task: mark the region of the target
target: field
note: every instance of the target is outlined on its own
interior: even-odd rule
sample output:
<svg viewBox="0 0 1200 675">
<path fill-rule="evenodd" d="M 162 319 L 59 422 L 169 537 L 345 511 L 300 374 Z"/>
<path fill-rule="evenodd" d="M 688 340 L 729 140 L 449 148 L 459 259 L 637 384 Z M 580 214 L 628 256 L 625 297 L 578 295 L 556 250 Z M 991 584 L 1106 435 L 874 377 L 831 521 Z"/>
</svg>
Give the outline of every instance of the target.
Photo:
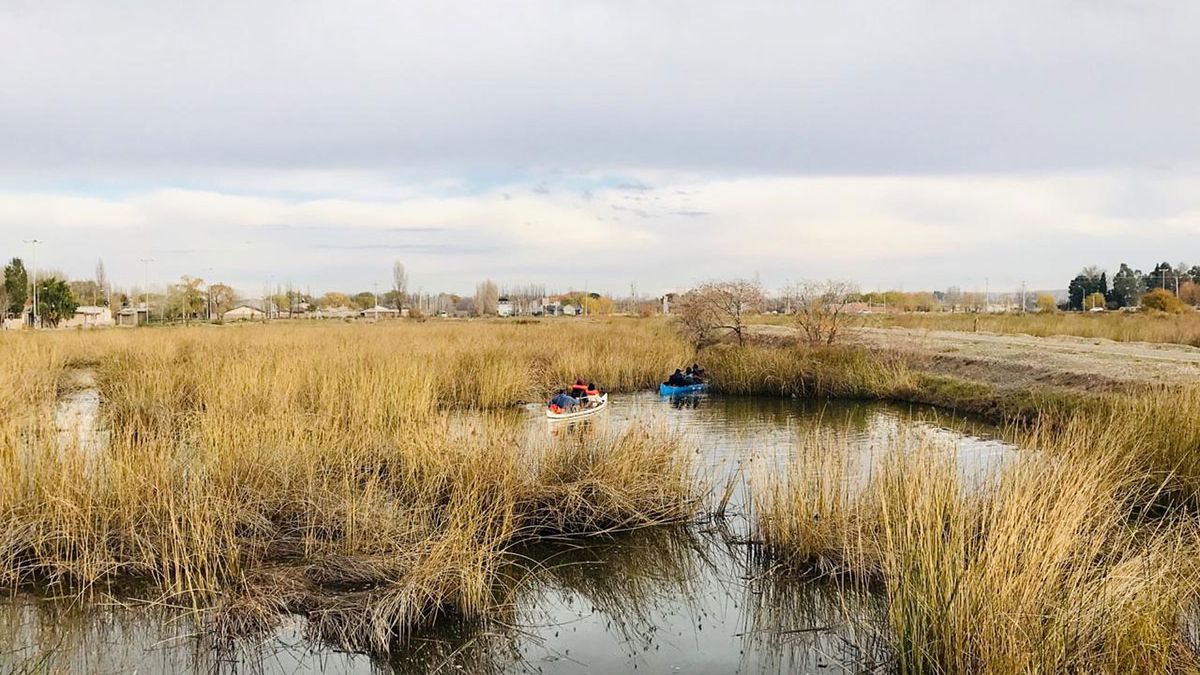
<svg viewBox="0 0 1200 675">
<path fill-rule="evenodd" d="M 505 581 L 522 552 L 546 542 L 617 538 L 619 533 L 695 522 L 718 509 L 723 486 L 707 486 L 686 443 L 660 427 L 530 434 L 526 403 L 538 403 L 561 384 L 583 375 L 612 391 L 648 390 L 673 368 L 699 357 L 719 391 L 738 395 L 923 401 L 968 408 L 1008 423 L 1023 455 L 982 482 L 969 482 L 943 449 L 889 441 L 873 466 L 855 465 L 846 449 L 815 436 L 799 439 L 786 471 L 751 474 L 750 537 L 763 580 L 822 579 L 845 597 L 882 597 L 884 612 L 872 626 L 899 673 L 1186 672 L 1200 666 L 1193 630 L 1200 593 L 1200 388 L 1184 385 L 1079 393 L 1026 391 L 1019 400 L 981 383 L 928 373 L 897 353 L 854 345 L 815 349 L 792 344 L 717 345 L 697 355 L 664 321 L 614 319 L 598 321 L 486 322 L 233 326 L 0 335 L 0 579 L 6 588 L 77 597 L 86 602 L 136 597 L 192 611 L 212 634 L 234 637 L 265 633 L 287 615 L 306 616 L 311 634 L 347 649 L 385 655 L 403 647 L 413 633 L 446 620 L 503 622 L 511 603 Z M 100 396 L 99 445 L 59 432 L 59 400 L 93 383 Z"/>
<path fill-rule="evenodd" d="M 1200 311 L 1176 315 L 1156 313 L 1152 314 L 1119 312 L 1089 313 L 1072 312 L 1011 314 L 923 313 L 883 314 L 864 317 L 859 323 L 865 327 L 894 328 L 910 328 L 930 330 L 971 331 L 1039 336 L 1070 336 L 1107 339 L 1119 342 L 1142 342 L 1182 344 L 1200 348 Z"/>
</svg>

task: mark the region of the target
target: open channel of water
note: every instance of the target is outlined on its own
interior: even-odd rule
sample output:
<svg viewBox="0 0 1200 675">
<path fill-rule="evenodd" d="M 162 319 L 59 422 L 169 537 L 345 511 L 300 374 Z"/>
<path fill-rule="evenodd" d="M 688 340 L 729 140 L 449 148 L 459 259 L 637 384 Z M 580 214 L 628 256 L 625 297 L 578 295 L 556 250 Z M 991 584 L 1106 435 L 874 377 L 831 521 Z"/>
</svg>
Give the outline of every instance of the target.
<svg viewBox="0 0 1200 675">
<path fill-rule="evenodd" d="M 527 559 L 507 572 L 512 609 L 496 626 L 453 626 L 414 638 L 407 649 L 385 662 L 338 650 L 306 637 L 303 620 L 293 620 L 264 642 L 228 644 L 195 633 L 186 615 L 164 607 L 95 606 L 21 595 L 0 606 L 0 664 L 11 670 L 105 673 L 246 672 L 258 673 L 370 672 L 647 673 L 819 673 L 870 670 L 881 654 L 871 636 L 846 616 L 869 616 L 882 610 L 878 598 L 842 591 L 821 583 L 779 584 L 758 579 L 745 544 L 748 529 L 745 487 L 735 490 L 727 519 L 681 528 L 661 528 L 582 545 L 542 546 L 521 552 Z M 868 459 L 896 443 L 933 442 L 958 455 L 961 471 L 981 476 L 1016 453 L 998 428 L 925 407 L 844 401 L 821 402 L 711 396 L 672 401 L 653 394 L 613 395 L 610 410 L 589 424 L 619 428 L 635 422 L 663 425 L 681 434 L 698 454 L 701 472 L 718 487 L 728 478 L 777 470 L 804 440 L 818 434 Z M 526 411 L 532 433 L 554 433 L 537 408 Z"/>
</svg>

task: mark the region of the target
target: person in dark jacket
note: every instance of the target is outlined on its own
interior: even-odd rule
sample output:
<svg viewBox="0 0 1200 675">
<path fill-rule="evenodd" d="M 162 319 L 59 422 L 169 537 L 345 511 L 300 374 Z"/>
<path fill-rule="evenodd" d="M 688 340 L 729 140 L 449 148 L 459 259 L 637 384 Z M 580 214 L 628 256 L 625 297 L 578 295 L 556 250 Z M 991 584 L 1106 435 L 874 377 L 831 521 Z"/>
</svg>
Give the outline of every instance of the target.
<svg viewBox="0 0 1200 675">
<path fill-rule="evenodd" d="M 579 405 L 579 401 L 566 393 L 564 389 L 560 389 L 554 397 L 549 402 L 549 406 L 552 410 L 561 411 L 567 411 L 572 410 Z"/>
<path fill-rule="evenodd" d="M 674 386 L 678 387 L 687 386 L 688 384 L 687 378 L 681 369 L 676 369 L 674 373 L 669 378 L 667 382 L 668 386 Z"/>
</svg>

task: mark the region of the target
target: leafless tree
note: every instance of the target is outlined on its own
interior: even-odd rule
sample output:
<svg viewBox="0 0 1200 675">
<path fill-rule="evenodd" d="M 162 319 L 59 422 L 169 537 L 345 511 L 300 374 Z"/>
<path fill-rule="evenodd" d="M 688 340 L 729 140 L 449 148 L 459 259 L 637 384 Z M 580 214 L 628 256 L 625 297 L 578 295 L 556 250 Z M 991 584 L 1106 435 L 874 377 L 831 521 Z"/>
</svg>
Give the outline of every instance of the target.
<svg viewBox="0 0 1200 675">
<path fill-rule="evenodd" d="M 699 347 L 714 338 L 717 331 L 726 330 L 736 338 L 739 345 L 744 344 L 746 335 L 746 320 L 750 315 L 759 311 L 764 301 L 764 294 L 759 283 L 751 280 L 732 280 L 706 283 L 680 297 L 676 302 L 676 307 L 681 317 L 681 322 L 685 330 Z"/>
<path fill-rule="evenodd" d="M 857 288 L 850 282 L 834 280 L 806 281 L 795 284 L 787 290 L 796 323 L 810 344 L 833 344 L 839 336 L 848 316 L 845 311 L 847 306 L 857 294 Z"/>
<path fill-rule="evenodd" d="M 487 280 L 477 284 L 474 302 L 474 310 L 477 315 L 495 315 L 497 312 L 497 308 L 499 297 L 499 292 L 497 284 L 491 280 Z"/>
<path fill-rule="evenodd" d="M 405 266 L 400 260 L 395 260 L 393 266 L 393 288 L 396 293 L 395 297 L 396 309 L 400 311 L 403 302 L 405 301 L 407 293 L 408 278 Z"/>
<path fill-rule="evenodd" d="M 698 349 L 714 342 L 715 335 L 719 321 L 713 312 L 710 304 L 702 300 L 697 290 L 679 295 L 674 305 L 675 313 L 679 318 L 680 326 L 684 334 L 694 345 Z"/>
<path fill-rule="evenodd" d="M 109 303 L 110 290 L 105 267 L 102 259 L 98 259 L 95 271 L 95 280 L 99 291 L 100 297 L 99 302 L 93 301 L 94 305 L 102 303 L 107 306 Z"/>
</svg>

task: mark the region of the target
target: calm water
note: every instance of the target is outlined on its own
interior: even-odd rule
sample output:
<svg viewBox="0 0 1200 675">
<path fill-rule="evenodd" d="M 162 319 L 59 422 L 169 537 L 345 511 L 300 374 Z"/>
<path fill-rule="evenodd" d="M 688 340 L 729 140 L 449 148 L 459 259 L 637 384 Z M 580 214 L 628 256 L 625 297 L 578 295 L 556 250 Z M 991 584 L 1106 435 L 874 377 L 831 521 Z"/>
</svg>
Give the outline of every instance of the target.
<svg viewBox="0 0 1200 675">
<path fill-rule="evenodd" d="M 541 546 L 521 551 L 524 561 L 505 572 L 513 610 L 497 627 L 448 626 L 438 633 L 418 636 L 407 650 L 386 663 L 338 651 L 306 638 L 302 619 L 289 621 L 278 633 L 261 643 L 223 643 L 195 635 L 188 620 L 166 608 L 76 607 L 70 603 L 19 597 L 0 608 L 0 664 L 6 670 L 69 670 L 73 672 L 212 672 L 251 673 L 372 672 L 657 673 L 748 673 L 860 671 L 872 668 L 879 653 L 870 635 L 856 633 L 858 622 L 845 622 L 847 615 L 869 619 L 882 611 L 876 598 L 845 593 L 821 583 L 777 584 L 756 580 L 746 545 L 745 493 L 739 488 L 731 504 L 731 517 L 721 522 L 643 532 L 585 546 Z M 663 425 L 683 435 L 699 454 L 702 471 L 718 485 L 728 477 L 773 472 L 802 441 L 819 437 L 844 444 L 867 460 L 893 443 L 933 442 L 958 455 L 963 472 L 979 476 L 1014 453 L 995 428 L 925 408 L 874 403 L 818 402 L 712 397 L 670 402 L 653 394 L 613 395 L 609 411 L 589 424 L 617 430 L 635 421 Z M 532 433 L 555 433 L 538 408 L 525 411 Z"/>
</svg>

